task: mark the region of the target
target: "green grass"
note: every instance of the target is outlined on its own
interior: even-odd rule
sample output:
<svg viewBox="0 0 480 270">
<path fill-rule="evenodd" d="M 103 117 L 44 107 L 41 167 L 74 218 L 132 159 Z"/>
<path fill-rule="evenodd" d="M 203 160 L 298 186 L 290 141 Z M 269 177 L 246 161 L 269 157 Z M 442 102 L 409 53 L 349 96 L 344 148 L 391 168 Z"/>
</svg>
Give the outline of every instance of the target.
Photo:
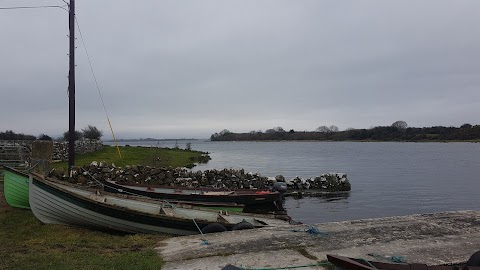
<svg viewBox="0 0 480 270">
<path fill-rule="evenodd" d="M 166 235 L 121 235 L 61 225 L 45 225 L 36 219 L 30 210 L 12 208 L 7 205 L 3 196 L 3 182 L 0 183 L 0 269 L 33 269 L 37 270 L 48 269 L 116 269 L 120 270 L 151 269 L 160 269 L 164 263 L 154 249 L 159 241 L 170 236 Z M 165 166 L 180 167 L 188 166 L 200 160 L 202 156 L 201 152 L 178 149 L 168 149 L 137 147 L 121 147 L 122 158 L 120 158 L 116 148 L 107 146 L 102 150 L 93 153 L 77 155 L 75 165 L 80 166 L 89 164 L 93 161 L 102 161 L 113 163 L 117 166 L 134 165 L 145 165 L 161 167 Z M 56 168 L 67 168 L 67 162 L 52 164 Z"/>
<path fill-rule="evenodd" d="M 116 147 L 106 146 L 104 149 L 91 153 L 75 155 L 75 166 L 81 166 L 89 164 L 93 161 L 104 161 L 110 164 L 113 163 L 117 166 L 134 165 L 140 165 L 160 167 L 168 166 L 175 167 L 183 167 L 192 166 L 194 163 L 202 160 L 202 152 L 196 151 L 191 151 L 180 149 L 141 147 L 120 147 L 121 157 L 119 155 Z M 67 168 L 67 161 L 53 164 L 53 168 Z"/>
<path fill-rule="evenodd" d="M 72 227 L 61 225 L 45 225 L 36 219 L 30 210 L 19 209 L 8 207 L 1 195 L 0 200 L 0 269 L 124 269 L 160 269 L 164 263 L 154 249 L 159 241 L 170 236 L 162 235 L 118 235 L 81 228 Z M 3 195 L 3 182 L 1 191 Z"/>
</svg>

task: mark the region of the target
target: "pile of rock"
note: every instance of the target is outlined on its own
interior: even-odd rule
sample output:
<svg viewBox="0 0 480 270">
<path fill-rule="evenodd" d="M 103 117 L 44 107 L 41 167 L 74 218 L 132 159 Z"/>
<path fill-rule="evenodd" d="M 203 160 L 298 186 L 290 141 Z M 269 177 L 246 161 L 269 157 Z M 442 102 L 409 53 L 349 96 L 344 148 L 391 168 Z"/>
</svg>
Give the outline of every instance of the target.
<svg viewBox="0 0 480 270">
<path fill-rule="evenodd" d="M 327 191 L 343 191 L 350 190 L 350 185 L 345 174 L 325 174 L 311 179 L 305 180 L 295 178 L 286 182 L 284 176 L 280 175 L 276 177 L 264 177 L 257 173 L 246 172 L 242 169 L 238 170 L 234 169 L 195 171 L 190 171 L 184 168 L 173 168 L 169 167 L 159 168 L 147 166 L 133 166 L 117 167 L 113 164 L 110 165 L 103 162 L 93 162 L 90 164 L 73 170 L 73 177 L 69 178 L 65 172 L 61 170 L 52 170 L 49 175 L 57 178 L 79 183 L 86 184 L 94 180 L 108 180 L 141 184 L 172 186 L 187 187 L 200 187 L 211 186 L 220 188 L 237 189 L 254 189 L 271 188 L 275 182 L 285 182 L 293 189 L 304 188 L 310 188 L 321 189 Z"/>
<path fill-rule="evenodd" d="M 296 177 L 286 182 L 287 186 L 292 189 L 316 189 L 328 191 L 351 191 L 351 186 L 345 173 L 327 173 L 321 175 L 317 177 L 305 179 L 304 178 Z"/>
</svg>

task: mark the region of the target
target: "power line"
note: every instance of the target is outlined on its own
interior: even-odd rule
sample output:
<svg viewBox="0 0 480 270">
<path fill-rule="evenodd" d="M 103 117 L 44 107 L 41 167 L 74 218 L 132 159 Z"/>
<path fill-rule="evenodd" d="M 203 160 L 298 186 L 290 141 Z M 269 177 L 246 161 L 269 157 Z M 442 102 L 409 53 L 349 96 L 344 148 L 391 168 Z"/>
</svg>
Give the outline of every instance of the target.
<svg viewBox="0 0 480 270">
<path fill-rule="evenodd" d="M 66 10 L 65 8 L 66 6 L 51 5 L 48 5 L 44 6 L 25 6 L 7 7 L 0 7 L 0 10 L 6 10 L 23 9 L 29 9 L 46 8 L 60 8 Z"/>
<path fill-rule="evenodd" d="M 103 106 L 104 111 L 106 116 L 114 139 L 117 147 L 118 152 L 120 157 L 122 157 L 115 136 L 109 117 L 106 108 L 95 74 L 93 68 L 85 43 L 85 42 L 77 19 L 75 15 L 75 22 L 79 32 L 81 39 L 90 67 L 95 83 L 97 89 Z M 55 5 L 33 6 L 27 6 L 5 7 L 0 7 L 0 10 L 5 10 L 26 9 L 50 8 L 60 8 L 65 10 L 69 12 L 65 7 L 70 7 L 70 6 L 65 0 L 61 0 L 67 5 L 61 6 Z"/>
</svg>

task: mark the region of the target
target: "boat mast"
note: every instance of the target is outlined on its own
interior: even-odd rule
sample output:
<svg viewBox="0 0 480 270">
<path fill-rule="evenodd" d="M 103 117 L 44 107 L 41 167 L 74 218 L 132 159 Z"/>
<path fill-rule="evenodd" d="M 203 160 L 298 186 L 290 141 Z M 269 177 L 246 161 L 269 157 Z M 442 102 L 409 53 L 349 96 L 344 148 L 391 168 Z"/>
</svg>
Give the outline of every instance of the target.
<svg viewBox="0 0 480 270">
<path fill-rule="evenodd" d="M 68 78 L 69 84 L 68 83 L 69 103 L 69 137 L 68 143 L 69 147 L 68 152 L 68 172 L 69 176 L 74 165 L 75 151 L 75 0 L 70 0 L 69 9 L 69 74 Z"/>
</svg>

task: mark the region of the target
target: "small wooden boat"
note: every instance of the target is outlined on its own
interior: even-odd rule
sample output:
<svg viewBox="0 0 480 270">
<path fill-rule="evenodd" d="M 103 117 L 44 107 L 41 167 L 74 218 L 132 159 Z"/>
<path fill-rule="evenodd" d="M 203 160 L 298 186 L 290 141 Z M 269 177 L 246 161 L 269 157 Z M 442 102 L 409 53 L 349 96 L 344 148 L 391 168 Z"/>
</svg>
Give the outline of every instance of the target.
<svg viewBox="0 0 480 270">
<path fill-rule="evenodd" d="M 356 259 L 335 255 L 327 255 L 328 261 L 334 265 L 336 269 L 349 270 L 377 270 L 381 269 L 388 270 L 480 270 L 480 267 L 476 266 L 466 266 L 461 268 L 457 266 L 429 266 L 425 264 L 417 263 L 413 263 L 409 264 L 405 263 L 392 263 L 373 261 L 369 261 L 361 259 Z M 474 254 L 472 257 L 476 255 Z"/>
<path fill-rule="evenodd" d="M 4 194 L 6 201 L 9 205 L 13 207 L 29 209 L 30 208 L 29 201 L 29 175 L 18 170 L 14 169 L 10 167 L 4 166 Z"/>
<path fill-rule="evenodd" d="M 196 189 L 192 188 L 181 188 L 154 186 L 138 185 L 127 183 L 120 183 L 107 180 L 105 183 L 105 190 L 109 192 L 115 192 L 127 194 L 133 194 L 145 196 L 152 198 L 159 199 L 188 202 L 189 201 L 194 202 L 232 204 L 250 206 L 273 205 L 280 201 L 281 195 L 278 191 L 245 189 L 232 191 L 208 188 L 200 188 Z"/>
<path fill-rule="evenodd" d="M 213 201 L 200 201 L 180 199 L 176 198 L 172 199 L 163 198 L 158 196 L 153 189 L 146 186 L 120 185 L 113 181 L 106 180 L 103 184 L 104 191 L 115 193 L 120 193 L 128 195 L 135 195 L 149 197 L 147 198 L 159 199 L 167 201 L 170 203 L 196 206 L 202 208 L 221 210 L 225 210 L 231 212 L 242 212 L 245 206 L 245 205 L 233 202 Z M 167 188 L 165 189 L 171 192 L 175 189 L 171 188 Z"/>
<path fill-rule="evenodd" d="M 32 172 L 30 176 L 30 189 L 29 196 L 31 209 L 36 217 L 45 224 L 63 224 L 95 228 L 105 230 L 112 230 L 130 233 L 163 233 L 181 235 L 198 234 L 203 229 L 214 224 L 230 230 L 236 225 L 247 222 L 253 227 L 278 226 L 288 225 L 289 221 L 277 219 L 273 216 L 245 214 L 241 213 L 235 214 L 209 210 L 202 210 L 192 207 L 186 208 L 167 203 L 132 196 L 76 187 Z"/>
</svg>

